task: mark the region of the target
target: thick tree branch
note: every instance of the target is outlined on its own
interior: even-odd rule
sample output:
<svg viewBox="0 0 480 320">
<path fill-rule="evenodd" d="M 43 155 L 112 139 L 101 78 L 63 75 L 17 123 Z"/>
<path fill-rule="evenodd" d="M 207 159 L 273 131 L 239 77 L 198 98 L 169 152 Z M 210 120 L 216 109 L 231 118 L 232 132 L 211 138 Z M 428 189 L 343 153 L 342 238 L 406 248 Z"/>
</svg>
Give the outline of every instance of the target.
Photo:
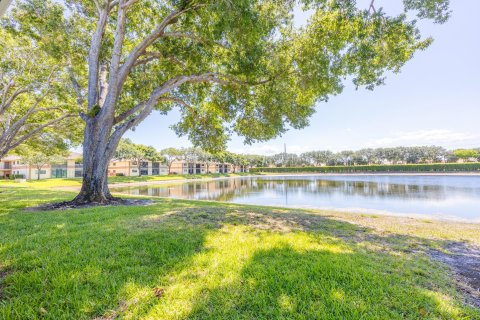
<svg viewBox="0 0 480 320">
<path fill-rule="evenodd" d="M 107 66 L 106 64 L 102 64 L 100 68 L 99 77 L 99 102 L 98 104 L 102 107 L 106 99 L 108 93 L 109 85 L 107 81 L 107 72 L 108 74 Z"/>
<path fill-rule="evenodd" d="M 97 23 L 97 27 L 91 41 L 88 62 L 89 73 L 88 74 L 88 110 L 92 110 L 93 106 L 97 104 L 98 100 L 98 87 L 99 65 L 100 50 L 103 37 L 105 30 L 108 17 L 109 9 L 107 5 L 107 8 L 102 9 L 99 15 Z"/>
<path fill-rule="evenodd" d="M 154 90 L 148 100 L 139 104 L 115 118 L 114 124 L 117 124 L 140 111 L 138 115 L 127 122 L 117 126 L 117 130 L 123 130 L 122 134 L 132 127 L 136 126 L 139 123 L 144 120 L 147 115 L 151 113 L 156 104 L 160 101 L 170 101 L 178 103 L 190 108 L 192 108 L 181 99 L 170 97 L 163 97 L 163 95 L 186 83 L 191 83 L 210 82 L 225 85 L 237 84 L 242 85 L 251 85 L 253 84 L 237 79 L 232 76 L 215 73 L 206 73 L 202 74 L 185 76 L 185 75 L 178 76 L 169 80 Z M 258 82 L 254 84 L 260 84 L 268 82 L 269 80 Z"/>
<path fill-rule="evenodd" d="M 64 115 L 44 124 L 40 126 L 28 133 L 17 139 L 14 143 L 10 144 L 10 149 L 16 148 L 17 147 L 22 143 L 36 134 L 40 131 L 46 128 L 54 125 L 58 123 L 67 118 L 73 117 L 77 116 L 73 114 L 64 114 Z"/>
<path fill-rule="evenodd" d="M 114 123 L 115 124 L 117 124 L 125 120 L 129 117 L 133 115 L 139 111 L 144 107 L 146 102 L 144 101 L 138 104 L 134 107 L 124 112 L 116 117 L 115 116 Z"/>
<path fill-rule="evenodd" d="M 77 103 L 80 107 L 83 106 L 84 100 L 85 100 L 80 86 L 73 72 L 72 68 L 68 68 L 68 72 L 72 86 L 74 90 L 76 95 L 76 99 Z"/>
<path fill-rule="evenodd" d="M 120 66 L 120 62 L 122 53 L 124 39 L 125 35 L 126 19 L 126 12 L 124 6 L 125 0 L 120 0 L 119 5 L 117 16 L 117 23 L 115 33 L 113 48 L 110 64 L 109 78 L 108 82 L 111 89 L 112 93 L 108 93 L 110 97 L 112 95 L 116 97 L 116 92 L 118 72 Z"/>
<path fill-rule="evenodd" d="M 135 3 L 139 1 L 140 0 L 130 0 L 128 1 L 122 5 L 120 6 L 124 9 L 127 9 L 128 8 L 135 4 Z"/>
<path fill-rule="evenodd" d="M 122 66 L 119 71 L 118 83 L 117 85 L 121 88 L 131 70 L 134 66 L 137 60 L 145 51 L 148 47 L 164 34 L 166 28 L 171 24 L 175 23 L 180 16 L 189 11 L 194 10 L 202 6 L 203 5 L 196 5 L 178 10 L 176 10 L 167 15 L 159 25 L 140 43 L 130 52 Z"/>
<path fill-rule="evenodd" d="M 197 42 L 209 45 L 214 45 L 219 46 L 223 48 L 227 48 L 225 46 L 219 43 L 209 40 L 203 38 L 197 35 L 191 33 L 185 32 L 165 32 L 162 36 L 162 38 L 184 38 L 192 40 L 196 42 Z"/>
<path fill-rule="evenodd" d="M 147 52 L 142 55 L 143 56 L 147 57 L 146 58 L 139 60 L 136 61 L 134 66 L 139 66 L 158 59 L 164 59 L 169 61 L 174 64 L 177 64 L 183 67 L 186 67 L 186 64 L 180 60 L 173 56 L 166 56 L 159 52 Z"/>
<path fill-rule="evenodd" d="M 22 94 L 29 92 L 29 90 L 25 88 L 19 88 L 8 98 L 7 98 L 5 102 L 2 102 L 1 106 L 0 104 L 0 115 L 4 114 L 6 111 L 11 105 L 16 98 Z"/>
</svg>

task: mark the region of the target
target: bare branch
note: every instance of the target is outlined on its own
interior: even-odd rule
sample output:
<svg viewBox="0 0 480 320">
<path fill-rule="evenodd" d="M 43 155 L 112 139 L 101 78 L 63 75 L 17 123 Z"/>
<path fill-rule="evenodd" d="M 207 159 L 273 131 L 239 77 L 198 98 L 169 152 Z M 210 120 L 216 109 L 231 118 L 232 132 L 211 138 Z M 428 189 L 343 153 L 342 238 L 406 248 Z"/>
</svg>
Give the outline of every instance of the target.
<svg viewBox="0 0 480 320">
<path fill-rule="evenodd" d="M 372 12 L 371 11 L 372 9 L 375 14 L 377 12 L 375 7 L 374 4 L 375 0 L 371 0 L 370 7 L 369 5 L 368 13 Z"/>
</svg>

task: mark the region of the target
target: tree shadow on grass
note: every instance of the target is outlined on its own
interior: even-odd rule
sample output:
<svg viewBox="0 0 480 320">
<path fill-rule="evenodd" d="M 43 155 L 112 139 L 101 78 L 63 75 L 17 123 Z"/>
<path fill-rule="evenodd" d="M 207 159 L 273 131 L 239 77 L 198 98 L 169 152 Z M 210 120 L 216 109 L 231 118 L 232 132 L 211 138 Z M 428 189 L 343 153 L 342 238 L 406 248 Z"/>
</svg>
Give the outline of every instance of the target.
<svg viewBox="0 0 480 320">
<path fill-rule="evenodd" d="M 454 319 L 466 317 L 468 312 L 456 305 L 450 298 L 426 279 L 419 277 L 408 279 L 393 261 L 359 253 L 343 255 L 338 253 L 315 251 L 300 252 L 288 246 L 257 252 L 242 271 L 240 279 L 232 285 L 217 288 L 211 292 L 206 300 L 196 305 L 187 318 L 192 319 L 420 319 L 425 318 Z M 399 265 L 406 263 L 402 261 Z"/>
<path fill-rule="evenodd" d="M 480 316 L 479 312 L 465 305 L 441 266 L 429 260 L 426 254 L 431 247 L 444 248 L 450 241 L 433 240 L 403 235 L 378 235 L 370 229 L 324 217 L 289 210 L 266 208 L 248 208 L 231 205 L 185 208 L 171 211 L 167 217 L 199 227 L 208 227 L 212 231 L 207 238 L 203 250 L 197 254 L 186 268 L 168 276 L 171 280 L 162 282 L 164 296 L 149 300 L 137 309 L 125 313 L 130 318 L 252 319 L 359 319 L 419 319 L 423 318 L 448 319 L 473 319 Z M 166 222 L 166 217 L 152 216 L 144 217 L 137 227 Z"/>
<path fill-rule="evenodd" d="M 251 318 L 420 318 L 424 317 L 454 319 L 474 311 L 462 306 L 442 268 L 428 260 L 421 251 L 424 246 L 444 246 L 444 242 L 406 236 L 391 235 L 387 237 L 375 234 L 371 229 L 295 210 L 240 206 L 217 203 L 163 200 L 149 207 L 109 207 L 47 212 L 13 214 L 9 219 L 0 220 L 0 257 L 10 273 L 2 281 L 4 301 L 0 303 L 0 318 L 68 318 L 83 319 L 99 317 L 103 319 L 124 318 L 201 318 L 206 319 Z"/>
</svg>

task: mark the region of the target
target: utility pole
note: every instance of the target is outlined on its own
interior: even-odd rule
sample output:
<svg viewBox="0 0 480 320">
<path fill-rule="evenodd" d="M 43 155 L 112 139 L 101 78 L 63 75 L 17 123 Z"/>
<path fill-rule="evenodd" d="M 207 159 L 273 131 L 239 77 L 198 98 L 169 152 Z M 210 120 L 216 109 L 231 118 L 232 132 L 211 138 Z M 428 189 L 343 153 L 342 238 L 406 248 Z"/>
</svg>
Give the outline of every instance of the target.
<svg viewBox="0 0 480 320">
<path fill-rule="evenodd" d="M 284 158 L 283 156 L 284 160 L 283 158 L 284 167 L 288 166 L 287 165 L 287 154 L 286 147 L 286 143 L 284 143 Z"/>
<path fill-rule="evenodd" d="M 9 5 L 11 4 L 12 0 L 0 0 L 0 17 L 5 13 Z"/>
</svg>

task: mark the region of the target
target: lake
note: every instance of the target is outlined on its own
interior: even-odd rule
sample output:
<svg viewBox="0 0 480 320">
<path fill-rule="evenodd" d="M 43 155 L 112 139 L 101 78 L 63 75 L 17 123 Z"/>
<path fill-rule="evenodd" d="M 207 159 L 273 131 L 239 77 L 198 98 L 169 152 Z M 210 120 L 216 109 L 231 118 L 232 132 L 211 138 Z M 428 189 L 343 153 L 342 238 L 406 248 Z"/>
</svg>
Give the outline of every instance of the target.
<svg viewBox="0 0 480 320">
<path fill-rule="evenodd" d="M 136 195 L 142 195 L 188 199 L 224 201 L 232 203 L 335 210 L 360 213 L 389 214 L 411 216 L 429 216 L 434 218 L 464 220 L 480 222 L 480 176 L 396 175 L 287 175 L 285 176 L 271 176 L 243 177 L 165 184 L 155 184 L 144 186 L 110 188 L 114 192 Z"/>
</svg>

